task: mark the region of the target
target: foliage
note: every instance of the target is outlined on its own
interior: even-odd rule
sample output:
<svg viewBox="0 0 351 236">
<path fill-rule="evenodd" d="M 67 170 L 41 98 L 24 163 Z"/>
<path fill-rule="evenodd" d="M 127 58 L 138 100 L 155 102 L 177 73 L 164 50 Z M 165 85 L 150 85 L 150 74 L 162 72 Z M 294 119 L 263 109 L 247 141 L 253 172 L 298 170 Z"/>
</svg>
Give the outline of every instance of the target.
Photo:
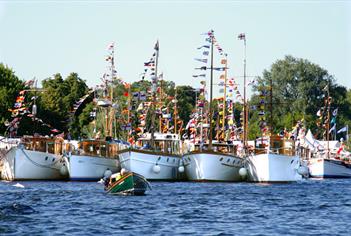
<svg viewBox="0 0 351 236">
<path fill-rule="evenodd" d="M 5 132 L 6 128 L 4 124 L 5 121 L 10 121 L 11 119 L 11 113 L 7 110 L 13 108 L 13 106 L 15 102 L 19 92 L 21 90 L 25 87 L 22 81 L 17 77 L 12 69 L 8 67 L 1 63 L 0 64 L 0 134 L 3 134 Z"/>
<path fill-rule="evenodd" d="M 260 90 L 265 90 L 268 94 L 266 97 L 266 118 L 269 123 L 272 123 L 274 133 L 277 133 L 286 127 L 289 131 L 299 120 L 304 119 L 306 127 L 311 128 L 316 131 L 316 113 L 323 105 L 323 100 L 324 88 L 329 85 L 330 95 L 333 99 L 332 109 L 338 107 L 340 112 L 339 117 L 341 121 L 345 121 L 351 118 L 349 108 L 350 102 L 346 100 L 346 88 L 336 84 L 335 79 L 324 69 L 319 66 L 308 61 L 309 60 L 295 58 L 291 56 L 286 56 L 283 60 L 279 60 L 272 65 L 270 69 L 263 72 L 263 76 L 258 79 L 258 83 L 254 87 L 255 94 L 251 98 L 252 103 L 258 101 L 258 94 Z M 272 84 L 272 106 L 273 120 L 270 122 L 270 90 Z M 258 118 L 254 114 L 252 118 Z"/>
<path fill-rule="evenodd" d="M 71 111 L 73 111 L 73 104 L 77 101 L 88 92 L 88 88 L 84 80 L 80 79 L 77 73 L 72 73 L 64 80 L 60 74 L 56 74 L 51 78 L 43 80 L 42 84 L 43 88 L 43 92 L 39 94 L 38 103 L 38 117 L 42 117 L 43 120 L 47 123 L 59 130 L 67 132 L 71 125 L 71 130 L 75 135 L 80 129 L 75 125 L 77 124 L 75 120 L 71 120 Z"/>
</svg>

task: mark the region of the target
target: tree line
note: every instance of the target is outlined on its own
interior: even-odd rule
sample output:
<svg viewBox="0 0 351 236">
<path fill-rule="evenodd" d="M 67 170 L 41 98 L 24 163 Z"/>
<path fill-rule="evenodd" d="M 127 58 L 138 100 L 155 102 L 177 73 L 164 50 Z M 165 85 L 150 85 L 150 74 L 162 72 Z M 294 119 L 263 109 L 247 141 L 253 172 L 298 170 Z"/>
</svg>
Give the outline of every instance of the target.
<svg viewBox="0 0 351 236">
<path fill-rule="evenodd" d="M 325 69 L 316 64 L 304 59 L 287 56 L 284 58 L 276 61 L 257 78 L 252 88 L 253 94 L 249 100 L 249 139 L 253 139 L 262 134 L 262 120 L 260 112 L 264 111 L 264 120 L 268 125 L 272 125 L 272 133 L 280 133 L 283 129 L 291 130 L 299 120 L 322 139 L 321 127 L 317 124 L 318 118 L 317 113 L 323 107 L 325 99 L 325 89 L 327 85 L 329 94 L 332 99 L 330 109 L 338 111 L 336 118 L 337 127 L 351 126 L 351 90 L 337 83 L 334 77 Z M 14 71 L 9 67 L 0 62 L 0 135 L 4 135 L 9 129 L 9 124 L 14 118 L 10 111 L 13 107 L 19 95 L 19 91 L 27 90 L 25 103 L 32 105 L 34 98 L 37 108 L 36 118 L 42 122 L 36 122 L 32 116 L 23 116 L 17 131 L 17 136 L 37 134 L 50 135 L 52 131 L 68 133 L 74 139 L 91 136 L 93 131 L 91 125 L 93 121 L 91 115 L 95 108 L 92 99 L 88 100 L 78 111 L 75 109 L 79 100 L 87 94 L 91 93 L 84 79 L 80 78 L 77 73 L 72 73 L 65 78 L 59 73 L 42 81 L 40 90 L 30 89 L 21 78 L 17 77 Z M 164 81 L 163 92 L 168 96 L 176 99 L 179 108 L 178 115 L 185 125 L 190 119 L 189 115 L 194 111 L 196 102 L 196 89 L 186 85 L 180 86 L 171 81 Z M 122 82 L 116 82 L 113 93 L 117 99 L 120 111 L 116 113 L 116 119 L 120 118 L 127 103 L 126 91 Z M 130 92 L 141 91 L 147 91 L 151 85 L 150 81 L 143 80 L 132 83 Z M 240 113 L 243 104 L 235 103 L 235 119 L 240 127 Z M 345 133 L 339 133 L 337 138 L 345 137 Z"/>
</svg>

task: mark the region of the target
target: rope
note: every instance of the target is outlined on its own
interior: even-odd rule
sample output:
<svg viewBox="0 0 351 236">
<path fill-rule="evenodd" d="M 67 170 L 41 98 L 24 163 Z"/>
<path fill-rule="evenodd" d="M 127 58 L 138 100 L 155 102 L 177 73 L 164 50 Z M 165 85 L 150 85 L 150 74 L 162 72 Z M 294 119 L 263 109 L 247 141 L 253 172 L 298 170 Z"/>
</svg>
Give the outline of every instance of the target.
<svg viewBox="0 0 351 236">
<path fill-rule="evenodd" d="M 54 158 L 56 159 L 56 161 L 51 163 L 52 164 L 47 165 L 43 165 L 36 162 L 31 159 L 25 152 L 22 148 L 20 148 L 23 153 L 28 160 L 33 164 L 39 167 L 52 169 L 55 170 L 59 170 L 59 169 L 51 167 L 52 166 L 54 165 L 62 159 L 62 156 L 58 158 Z"/>
</svg>

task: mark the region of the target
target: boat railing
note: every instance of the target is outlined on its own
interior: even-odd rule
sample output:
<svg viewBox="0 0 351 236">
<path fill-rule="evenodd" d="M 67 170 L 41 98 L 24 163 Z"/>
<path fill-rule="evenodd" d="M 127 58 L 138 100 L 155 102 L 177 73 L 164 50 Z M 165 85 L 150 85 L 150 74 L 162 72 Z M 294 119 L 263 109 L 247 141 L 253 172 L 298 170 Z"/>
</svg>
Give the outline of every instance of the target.
<svg viewBox="0 0 351 236">
<path fill-rule="evenodd" d="M 268 153 L 280 155 L 292 156 L 296 155 L 296 151 L 295 148 L 289 147 L 283 147 L 275 148 L 269 147 L 271 148 L 263 147 L 256 147 L 254 148 L 254 152 L 256 155 L 260 154 L 264 154 Z"/>
</svg>

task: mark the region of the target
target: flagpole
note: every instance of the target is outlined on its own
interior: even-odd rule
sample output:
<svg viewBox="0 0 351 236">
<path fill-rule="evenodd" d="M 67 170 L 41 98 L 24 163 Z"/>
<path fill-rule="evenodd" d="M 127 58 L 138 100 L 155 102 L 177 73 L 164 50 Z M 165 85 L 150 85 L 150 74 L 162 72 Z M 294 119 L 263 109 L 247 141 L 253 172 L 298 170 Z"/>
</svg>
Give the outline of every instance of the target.
<svg viewBox="0 0 351 236">
<path fill-rule="evenodd" d="M 222 136 L 224 142 L 225 136 L 225 128 L 226 112 L 225 114 L 226 108 L 226 95 L 227 79 L 227 54 L 225 54 L 225 69 L 224 88 L 223 103 L 223 107 L 222 111 L 223 115 L 222 124 Z"/>
<path fill-rule="evenodd" d="M 211 150 L 212 148 L 212 113 L 213 115 L 212 105 L 213 87 L 213 52 L 214 38 L 213 31 L 210 31 L 213 33 L 210 35 L 211 43 L 211 59 L 210 76 L 210 93 L 209 106 L 210 112 L 209 110 L 210 125 L 209 138 L 209 142 L 208 149 Z"/>
<path fill-rule="evenodd" d="M 327 122 L 326 126 L 327 130 L 326 132 L 327 148 L 327 157 L 329 160 L 329 134 L 330 124 L 329 126 L 330 122 L 330 103 L 331 101 L 329 99 L 329 85 L 327 85 Z"/>
<path fill-rule="evenodd" d="M 157 77 L 158 62 L 159 50 L 159 43 L 158 40 L 155 46 L 156 55 L 155 56 L 155 78 L 153 81 L 153 99 L 152 103 L 151 126 L 151 146 L 153 150 L 154 148 L 154 138 L 155 114 L 156 111 L 155 110 L 156 97 L 157 83 L 158 78 Z"/>
<path fill-rule="evenodd" d="M 348 130 L 348 126 L 347 124 L 347 129 L 346 130 L 347 134 L 346 137 L 346 141 L 348 141 L 349 137 Z"/>
</svg>

